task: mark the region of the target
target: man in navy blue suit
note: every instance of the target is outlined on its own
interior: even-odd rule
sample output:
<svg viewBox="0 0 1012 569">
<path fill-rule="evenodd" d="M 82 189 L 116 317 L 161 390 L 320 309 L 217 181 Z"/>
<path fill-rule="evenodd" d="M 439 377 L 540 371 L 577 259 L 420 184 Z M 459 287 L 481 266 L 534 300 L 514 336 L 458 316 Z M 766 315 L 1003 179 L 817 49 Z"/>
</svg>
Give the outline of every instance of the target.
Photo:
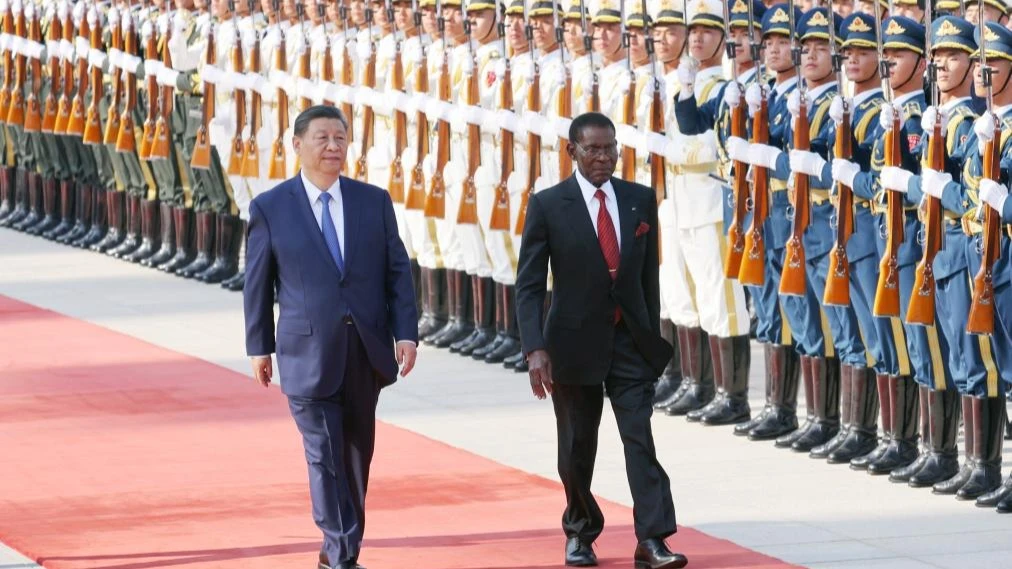
<svg viewBox="0 0 1012 569">
<path fill-rule="evenodd" d="M 282 389 L 303 439 L 309 471 L 313 516 L 324 537 L 318 569 L 356 569 L 364 531 L 366 490 L 375 437 L 375 410 L 380 389 L 396 381 L 399 365 L 401 376 L 406 376 L 414 365 L 417 341 L 417 317 L 409 259 L 398 235 L 391 199 L 386 190 L 340 176 L 348 148 L 347 121 L 337 108 L 317 105 L 301 113 L 295 122 L 293 146 L 303 168 L 299 174 L 253 200 L 250 206 L 244 303 L 247 354 L 252 358 L 254 380 L 267 387 L 273 375 L 271 353 L 277 354 Z M 274 314 L 275 294 L 281 311 L 275 327 Z"/>
</svg>

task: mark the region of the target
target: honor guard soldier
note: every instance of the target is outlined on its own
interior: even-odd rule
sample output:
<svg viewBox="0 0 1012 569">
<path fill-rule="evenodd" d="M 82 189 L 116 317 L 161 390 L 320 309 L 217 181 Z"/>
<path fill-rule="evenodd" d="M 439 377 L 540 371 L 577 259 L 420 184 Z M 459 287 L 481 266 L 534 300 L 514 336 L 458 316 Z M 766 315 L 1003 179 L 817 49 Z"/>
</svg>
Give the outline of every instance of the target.
<svg viewBox="0 0 1012 569">
<path fill-rule="evenodd" d="M 984 7 L 983 17 L 986 22 L 995 22 L 1004 25 L 1008 22 L 1009 6 L 1004 0 L 965 0 L 963 4 L 965 11 L 964 19 L 975 24 L 980 20 L 980 6 Z"/>
<path fill-rule="evenodd" d="M 885 368 L 889 374 L 889 397 L 880 402 L 883 418 L 889 417 L 889 444 L 880 456 L 868 455 L 851 464 L 860 467 L 866 464 L 870 474 L 886 474 L 909 465 L 917 459 L 918 398 L 915 380 L 944 386 L 950 379 L 945 365 L 936 365 L 947 360 L 948 346 L 936 327 L 907 324 L 907 311 L 913 286 L 915 265 L 922 257 L 917 238 L 920 224 L 917 217 L 918 205 L 902 192 L 907 188 L 882 188 L 881 171 L 886 166 L 901 166 L 910 172 L 920 172 L 918 151 L 922 134 L 921 119 L 925 105 L 923 79 L 925 65 L 924 42 L 924 26 L 908 18 L 897 16 L 884 21 L 882 43 L 883 61 L 889 63 L 887 101 L 882 107 L 879 132 L 872 156 L 871 171 L 865 173 L 853 162 L 837 158 L 831 170 L 834 180 L 850 187 L 859 198 L 889 202 L 879 216 L 880 229 L 878 246 L 881 257 L 878 286 L 873 307 Z M 893 143 L 887 155 L 885 138 Z"/>
<path fill-rule="evenodd" d="M 590 17 L 588 5 L 583 0 L 574 0 L 569 6 L 563 17 L 564 35 L 564 41 L 570 54 L 570 60 L 568 64 L 573 80 L 573 98 L 572 117 L 592 110 L 593 98 L 597 88 L 595 84 L 596 71 L 600 65 L 600 56 L 595 53 L 592 46 L 592 32 L 590 28 Z"/>
<path fill-rule="evenodd" d="M 596 10 L 592 9 L 593 16 L 591 22 L 595 41 L 592 47 L 595 54 L 600 58 L 601 64 L 597 70 L 599 107 L 595 109 L 593 101 L 588 110 L 597 110 L 612 119 L 616 125 L 621 124 L 622 112 L 622 104 L 626 91 L 630 86 L 630 73 L 627 60 L 627 49 L 623 44 L 623 26 L 622 13 L 612 0 L 602 0 L 597 3 Z M 620 161 L 619 169 L 623 168 Z"/>
</svg>

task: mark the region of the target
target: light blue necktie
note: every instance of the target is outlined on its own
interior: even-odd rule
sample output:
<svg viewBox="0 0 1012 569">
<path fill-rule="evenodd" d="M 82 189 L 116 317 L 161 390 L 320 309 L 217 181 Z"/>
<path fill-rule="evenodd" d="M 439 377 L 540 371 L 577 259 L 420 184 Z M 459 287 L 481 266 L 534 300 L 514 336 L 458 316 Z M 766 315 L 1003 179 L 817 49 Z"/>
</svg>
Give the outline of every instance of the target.
<svg viewBox="0 0 1012 569">
<path fill-rule="evenodd" d="M 343 275 L 344 271 L 344 262 L 335 225 L 330 211 L 329 206 L 332 197 L 328 192 L 324 192 L 319 196 L 323 206 L 321 229 L 327 246 L 338 268 L 339 272 Z"/>
</svg>

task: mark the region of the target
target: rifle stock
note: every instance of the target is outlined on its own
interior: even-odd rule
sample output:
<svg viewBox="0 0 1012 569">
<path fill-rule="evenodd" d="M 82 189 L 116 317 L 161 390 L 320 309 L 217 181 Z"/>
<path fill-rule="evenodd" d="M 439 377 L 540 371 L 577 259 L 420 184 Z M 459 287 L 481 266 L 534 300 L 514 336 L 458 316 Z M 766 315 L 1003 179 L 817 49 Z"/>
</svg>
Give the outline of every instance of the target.
<svg viewBox="0 0 1012 569">
<path fill-rule="evenodd" d="M 42 126 L 42 111 L 39 96 L 41 91 L 42 77 L 42 64 L 41 59 L 31 58 L 31 65 L 32 85 L 28 95 L 26 104 L 27 108 L 24 121 L 24 128 L 25 132 L 41 132 Z M 41 40 L 41 36 L 39 24 L 39 17 L 36 13 L 32 19 L 29 29 L 29 39 L 37 42 Z"/>
<path fill-rule="evenodd" d="M 436 130 L 437 140 L 436 168 L 431 181 L 429 191 L 426 197 L 424 208 L 425 218 L 443 219 L 445 215 L 445 181 L 443 177 L 443 172 L 449 160 L 450 150 L 450 126 L 443 116 L 438 118 Z M 437 87 L 438 98 L 445 103 L 450 100 L 450 84 L 447 47 L 444 42 L 442 55 L 443 59 Z"/>
<path fill-rule="evenodd" d="M 143 160 L 150 160 L 152 156 L 152 151 L 155 141 L 158 104 L 160 94 L 156 74 L 145 73 L 145 86 L 147 97 L 147 111 L 142 128 L 141 144 L 138 153 L 138 157 Z M 157 53 L 157 38 L 155 34 L 155 23 L 151 22 L 151 32 L 145 40 L 145 58 L 152 61 Z"/>
<path fill-rule="evenodd" d="M 923 207 L 925 239 L 922 258 L 916 267 L 914 284 L 905 320 L 910 324 L 931 325 L 935 324 L 935 300 L 936 284 L 933 272 L 933 261 L 943 246 L 944 232 L 942 207 L 939 199 L 926 195 Z M 928 146 L 928 166 L 940 172 L 944 169 L 944 148 L 940 115 L 933 126 Z"/>
<path fill-rule="evenodd" d="M 572 77 L 568 70 L 566 70 L 563 85 L 559 93 L 558 110 L 558 116 L 568 119 L 572 117 Z M 573 169 L 572 159 L 568 152 L 566 145 L 562 143 L 564 136 L 559 136 L 559 147 L 558 152 L 560 179 L 565 179 L 572 175 Z"/>
<path fill-rule="evenodd" d="M 804 233 L 810 224 L 810 180 L 808 175 L 795 172 L 793 176 L 792 201 L 794 212 L 791 234 L 785 246 L 784 261 L 779 292 L 783 295 L 802 296 L 806 293 L 806 262 L 803 239 Z M 801 97 L 799 114 L 794 125 L 794 148 L 800 150 L 810 150 L 809 132 L 809 123 L 805 98 Z"/>
<path fill-rule="evenodd" d="M 394 156 L 391 163 L 388 185 L 389 192 L 394 203 L 405 203 L 404 172 L 402 164 L 402 154 L 407 144 L 407 118 L 405 112 L 399 109 L 394 110 Z M 398 45 L 394 55 L 392 74 L 392 86 L 395 92 L 404 93 L 404 72 L 400 44 Z"/>
<path fill-rule="evenodd" d="M 0 89 L 0 121 L 5 122 L 9 113 L 13 88 L 15 79 L 15 59 L 11 49 L 3 49 L 3 83 Z M 7 10 L 3 15 L 2 22 L 3 33 L 11 35 L 15 32 L 13 12 L 9 4 Z"/>
<path fill-rule="evenodd" d="M 835 241 L 830 254 L 823 300 L 826 305 L 850 306 L 849 262 L 846 249 L 848 242 L 854 231 L 854 198 L 852 188 L 841 183 L 837 183 L 837 221 Z M 845 106 L 842 121 L 837 127 L 834 154 L 837 157 L 850 160 L 853 154 L 853 143 L 850 107 Z"/>
<path fill-rule="evenodd" d="M 887 197 L 886 250 L 880 262 L 879 275 L 873 309 L 873 315 L 880 317 L 900 317 L 899 283 L 898 250 L 904 238 L 904 215 L 902 197 L 898 192 L 886 191 Z M 896 166 L 900 164 L 900 120 L 896 115 L 890 129 L 885 134 L 884 140 L 885 148 L 884 165 L 889 166 Z"/>
<path fill-rule="evenodd" d="M 123 88 L 122 69 L 110 66 L 110 71 L 112 82 L 112 100 L 109 107 L 102 143 L 115 146 L 120 126 L 120 114 L 119 110 L 122 98 Z M 111 25 L 109 49 L 123 50 L 123 34 L 120 25 Z M 101 25 L 96 25 L 92 33 L 98 35 L 101 42 Z M 94 96 L 97 92 L 97 86 L 93 85 L 93 106 L 95 102 Z M 102 74 L 100 70 L 95 76 Z"/>
<path fill-rule="evenodd" d="M 749 190 L 747 176 L 748 165 L 743 162 L 733 161 L 734 176 L 732 191 L 734 204 L 731 222 L 728 228 L 728 246 L 724 264 L 725 276 L 732 279 L 736 279 L 741 271 L 741 267 L 745 246 L 745 236 L 743 226 L 748 209 L 747 199 Z M 746 104 L 743 92 L 739 96 L 738 106 L 732 110 L 731 121 L 731 136 L 742 138 L 746 136 L 746 124 L 747 118 L 745 112 Z"/>
<path fill-rule="evenodd" d="M 508 231 L 510 220 L 510 198 L 508 188 L 508 181 L 515 168 L 514 155 L 514 139 L 512 130 L 504 128 L 500 130 L 501 158 L 501 173 L 499 182 L 495 189 L 495 198 L 490 223 L 490 230 Z M 512 73 L 507 61 L 500 87 L 501 110 L 511 112 L 514 106 L 512 90 Z"/>
<path fill-rule="evenodd" d="M 372 106 L 366 104 L 363 110 L 362 133 L 360 149 L 360 154 L 356 162 L 353 178 L 362 181 L 366 181 L 368 177 L 368 154 L 372 147 L 375 122 L 375 114 Z M 372 49 L 365 70 L 364 85 L 370 89 L 374 88 L 376 81 L 376 58 L 375 49 Z"/>
<path fill-rule="evenodd" d="M 982 256 L 981 265 L 973 280 L 973 289 L 966 329 L 967 333 L 978 335 L 991 335 L 994 331 L 994 320 L 995 316 L 993 267 L 1000 254 L 1001 229 L 999 215 L 995 210 L 984 205 L 984 215 L 982 233 Z M 986 144 L 983 159 L 983 178 L 998 181 L 1000 173 L 1000 149 L 997 141 L 1001 140 L 1001 130 L 996 120 L 993 136 Z"/>
<path fill-rule="evenodd" d="M 59 53 L 50 53 L 47 49 L 48 69 L 50 88 L 45 101 L 41 127 L 42 131 L 48 133 L 54 133 L 56 125 L 59 106 L 57 92 L 61 93 L 67 89 L 69 85 L 63 84 Z M 59 41 L 62 37 L 62 21 L 54 14 L 47 35 L 47 39 L 54 44 L 59 45 Z"/>
<path fill-rule="evenodd" d="M 522 235 L 526 219 L 526 215 L 530 197 L 534 191 L 535 183 L 541 175 L 541 136 L 535 133 L 528 133 L 528 172 L 526 186 L 521 195 L 516 225 L 513 232 L 517 235 Z M 528 93 L 528 110 L 533 113 L 540 113 L 541 108 L 540 95 L 540 81 L 539 74 L 536 68 Z"/>
<path fill-rule="evenodd" d="M 477 190 L 474 178 L 476 171 L 480 165 L 481 161 L 480 153 L 481 135 L 480 125 L 473 124 L 469 122 L 467 126 L 468 153 L 467 160 L 468 164 L 466 176 L 462 186 L 462 192 L 457 214 L 457 224 L 463 224 L 474 225 L 478 223 L 477 214 Z M 467 81 L 467 102 L 470 107 L 479 105 L 478 78 L 479 70 L 475 61 L 472 72 Z"/>
<path fill-rule="evenodd" d="M 201 122 L 198 128 L 195 145 L 192 152 L 190 164 L 191 168 L 207 170 L 211 167 L 211 148 L 209 134 L 210 122 L 214 116 L 214 109 L 216 94 L 215 84 L 203 80 L 203 104 Z M 213 67 L 216 63 L 216 50 L 215 31 L 212 23 L 209 29 L 204 57 L 205 67 Z"/>
<path fill-rule="evenodd" d="M 227 174 L 237 176 L 242 175 L 242 164 L 245 151 L 245 144 L 242 138 L 242 134 L 247 122 L 246 110 L 246 91 L 236 87 L 234 94 L 236 125 L 235 131 L 232 139 Z M 244 57 L 241 34 L 236 24 L 236 35 L 230 55 L 233 72 L 240 74 L 244 73 Z"/>
<path fill-rule="evenodd" d="M 74 63 L 70 57 L 62 59 L 62 81 L 63 87 L 58 103 L 58 108 L 54 128 L 54 133 L 63 135 L 72 134 L 67 131 L 71 115 L 71 105 L 74 82 Z M 62 25 L 62 40 L 73 43 L 75 34 L 73 19 L 69 11 Z"/>
<path fill-rule="evenodd" d="M 262 125 L 262 95 L 255 89 L 250 90 L 250 134 L 245 144 L 241 167 L 241 175 L 245 177 L 256 178 L 260 177 L 259 151 L 257 140 L 257 133 Z M 249 71 L 258 75 L 261 73 L 261 49 L 259 32 L 255 32 L 255 39 L 251 50 L 249 62 Z"/>
<path fill-rule="evenodd" d="M 745 236 L 745 245 L 737 280 L 744 285 L 760 286 L 764 283 L 765 271 L 765 255 L 764 226 L 769 214 L 769 185 L 767 168 L 753 167 L 752 171 L 754 180 L 752 192 L 752 219 Z M 753 143 L 766 144 L 769 140 L 768 99 L 764 94 L 760 106 L 753 118 Z"/>
<path fill-rule="evenodd" d="M 284 141 L 284 137 L 289 125 L 289 102 L 287 92 L 281 88 L 276 88 L 277 108 L 277 134 L 272 142 L 271 155 L 271 160 L 268 171 L 268 178 L 272 180 L 282 180 L 286 178 L 288 173 L 287 164 L 287 155 Z M 287 46 L 284 32 L 282 30 L 274 56 L 273 68 L 278 71 L 287 72 Z"/>
<path fill-rule="evenodd" d="M 24 84 L 27 67 L 26 57 L 22 54 L 17 54 L 15 58 L 15 79 L 10 92 L 10 100 L 8 112 L 6 119 L 7 124 L 15 126 L 23 126 L 25 119 Z M 25 17 L 23 11 L 17 15 L 16 32 L 17 37 L 26 37 Z"/>
<path fill-rule="evenodd" d="M 429 121 L 424 111 L 420 107 L 416 113 L 416 161 L 411 173 L 411 178 L 407 195 L 405 201 L 405 209 L 410 210 L 424 210 L 426 201 L 424 169 L 423 162 L 429 151 Z M 417 95 L 429 93 L 428 72 L 428 62 L 427 55 L 423 46 L 421 60 L 417 65 L 415 72 L 414 94 Z"/>
<path fill-rule="evenodd" d="M 635 77 L 630 78 L 630 84 L 623 101 L 623 123 L 629 127 L 636 129 L 636 84 Z M 636 151 L 635 147 L 628 145 L 623 145 L 621 155 L 621 173 L 624 180 L 636 181 Z"/>
<path fill-rule="evenodd" d="M 174 99 L 174 86 L 159 85 L 159 99 L 160 107 L 155 124 L 153 142 L 150 153 L 151 159 L 169 159 L 171 153 L 170 149 L 171 127 L 171 116 Z M 167 69 L 171 69 L 173 64 L 169 44 L 171 40 L 172 26 L 170 22 L 162 39 L 163 46 L 162 51 L 162 65 Z"/>
</svg>

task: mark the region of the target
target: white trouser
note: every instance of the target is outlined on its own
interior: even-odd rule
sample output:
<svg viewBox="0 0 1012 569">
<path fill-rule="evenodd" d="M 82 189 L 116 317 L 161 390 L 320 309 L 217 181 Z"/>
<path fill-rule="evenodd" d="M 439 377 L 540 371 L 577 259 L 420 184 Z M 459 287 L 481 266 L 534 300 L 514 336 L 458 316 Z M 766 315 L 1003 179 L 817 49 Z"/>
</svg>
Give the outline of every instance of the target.
<svg viewBox="0 0 1012 569">
<path fill-rule="evenodd" d="M 414 210 L 404 210 L 404 220 L 410 242 L 410 249 L 414 252 L 420 266 L 432 269 L 443 268 L 442 256 L 439 251 L 435 221 L 425 217 L 423 208 Z M 417 156 L 417 149 L 409 147 L 404 154 L 404 167 L 406 179 L 406 186 L 410 183 L 411 173 L 415 165 Z M 429 181 L 435 168 L 435 156 L 430 154 L 423 159 L 423 171 L 425 175 L 425 180 Z M 410 190 L 407 186 L 404 192 L 408 193 Z"/>
<path fill-rule="evenodd" d="M 661 317 L 672 321 L 676 326 L 691 327 L 699 327 L 699 316 L 689 282 L 684 256 L 681 250 L 673 200 L 668 198 L 661 203 L 658 209 L 661 263 L 659 268 Z"/>
<path fill-rule="evenodd" d="M 678 238 L 686 267 L 694 289 L 695 304 L 698 310 L 700 326 L 709 334 L 721 337 L 745 335 L 749 333 L 750 321 L 746 305 L 743 287 L 737 281 L 725 278 L 723 264 L 727 245 L 721 222 L 695 227 L 678 229 Z"/>
</svg>

